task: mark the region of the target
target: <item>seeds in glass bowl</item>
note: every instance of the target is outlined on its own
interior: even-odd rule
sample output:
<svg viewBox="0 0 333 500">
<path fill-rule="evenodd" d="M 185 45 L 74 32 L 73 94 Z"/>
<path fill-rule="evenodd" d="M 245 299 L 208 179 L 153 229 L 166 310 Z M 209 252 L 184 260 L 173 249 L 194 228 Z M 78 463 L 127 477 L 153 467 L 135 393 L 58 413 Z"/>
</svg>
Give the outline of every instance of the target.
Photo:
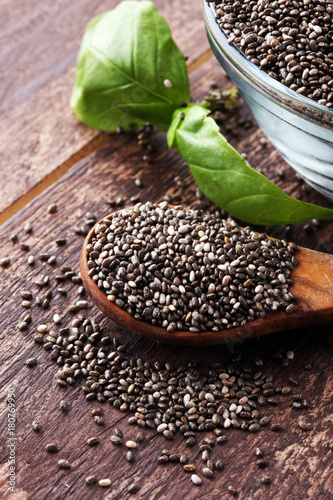
<svg viewBox="0 0 333 500">
<path fill-rule="evenodd" d="M 235 2 L 231 0 L 215 1 L 215 16 L 218 24 L 228 37 L 229 43 L 233 43 L 244 53 L 247 58 L 270 76 L 296 92 L 308 97 L 329 108 L 333 108 L 333 56 L 332 41 L 333 6 L 331 2 L 324 0 L 307 0 L 303 2 L 264 0 L 251 0 L 247 2 Z"/>
</svg>

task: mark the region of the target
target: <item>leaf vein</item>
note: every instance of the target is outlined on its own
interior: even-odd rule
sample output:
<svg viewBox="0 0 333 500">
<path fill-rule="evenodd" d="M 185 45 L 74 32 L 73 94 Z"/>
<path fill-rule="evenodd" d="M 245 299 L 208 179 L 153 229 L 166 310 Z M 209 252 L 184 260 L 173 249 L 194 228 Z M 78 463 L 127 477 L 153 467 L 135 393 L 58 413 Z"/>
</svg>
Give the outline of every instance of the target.
<svg viewBox="0 0 333 500">
<path fill-rule="evenodd" d="M 162 95 L 154 91 L 133 78 L 129 75 L 123 71 L 110 59 L 100 50 L 96 47 L 90 45 L 90 49 L 92 52 L 96 52 L 103 58 L 108 62 L 108 64 L 121 74 L 123 77 L 127 79 L 134 84 L 148 93 L 155 96 L 157 98 L 169 104 L 173 104 L 173 102 L 169 99 Z"/>
</svg>

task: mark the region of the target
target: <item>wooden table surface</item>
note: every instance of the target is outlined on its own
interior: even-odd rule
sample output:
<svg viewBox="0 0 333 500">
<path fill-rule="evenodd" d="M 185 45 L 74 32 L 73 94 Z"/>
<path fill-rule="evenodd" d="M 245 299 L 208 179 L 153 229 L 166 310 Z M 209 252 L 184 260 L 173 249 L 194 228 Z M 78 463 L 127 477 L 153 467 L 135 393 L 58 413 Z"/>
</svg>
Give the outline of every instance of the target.
<svg viewBox="0 0 333 500">
<path fill-rule="evenodd" d="M 121 428 L 127 438 L 134 437 L 139 429 L 127 424 L 128 415 L 107 404 L 103 406 L 106 426 L 98 427 L 90 414 L 98 402 L 86 402 L 81 382 L 65 391 L 57 387 L 57 365 L 49 359 L 49 354 L 32 341 L 38 324 L 51 324 L 54 312 L 63 314 L 63 326 L 70 323 L 72 315 L 64 311 L 77 299 L 77 286 L 66 284 L 69 293 L 64 298 L 55 293 L 57 284 L 54 278 L 59 266 L 70 266 L 77 272 L 83 237 L 73 231 L 74 226 L 83 224 L 86 212 L 93 212 L 99 219 L 111 211 L 109 200 L 120 196 L 130 205 L 130 197 L 139 194 L 142 201 L 161 201 L 166 194 L 178 193 L 185 205 L 195 201 L 195 188 L 187 167 L 175 151 L 167 148 L 165 134 L 155 132 L 150 141 L 153 147 L 152 162 L 143 161 L 145 150 L 139 145 L 135 133 L 121 135 L 100 133 L 77 122 L 68 104 L 75 76 L 75 61 L 84 27 L 91 17 L 115 6 L 119 1 L 74 0 L 40 1 L 1 0 L 0 55 L 1 59 L 0 128 L 1 137 L 0 258 L 10 256 L 11 266 L 0 270 L 0 384 L 1 390 L 0 497 L 23 499 L 125 499 L 131 497 L 143 499 L 218 499 L 231 497 L 227 486 L 237 488 L 239 499 L 332 499 L 332 325 L 310 327 L 227 345 L 194 349 L 156 344 L 125 331 L 108 320 L 91 304 L 85 314 L 102 322 L 105 331 L 127 345 L 128 352 L 151 362 L 171 362 L 176 368 L 192 360 L 198 361 L 202 370 L 213 361 L 226 363 L 235 356 L 240 357 L 240 363 L 258 371 L 255 360 L 262 359 L 265 373 L 274 377 L 274 383 L 292 386 L 292 394 L 280 397 L 279 406 L 265 407 L 265 413 L 284 427 L 282 433 L 272 432 L 269 427 L 253 434 L 236 429 L 227 429 L 227 444 L 213 449 L 214 459 L 222 458 L 227 466 L 212 479 L 205 479 L 200 487 L 194 485 L 178 464 L 158 465 L 158 453 L 165 447 L 182 452 L 186 442 L 180 433 L 171 443 L 149 429 L 132 465 L 124 461 L 124 449 L 112 446 L 109 439 L 115 425 Z M 169 23 L 179 47 L 187 57 L 193 100 L 199 99 L 207 93 L 212 79 L 222 88 L 230 88 L 232 84 L 211 54 L 205 34 L 201 1 L 182 2 L 155 0 L 156 5 Z M 239 151 L 247 154 L 251 165 L 280 185 L 289 195 L 330 207 L 329 202 L 299 180 L 270 144 L 260 140 L 263 136 L 241 101 L 238 107 L 222 121 L 222 132 Z M 329 253 L 333 253 L 333 221 L 263 229 L 278 237 L 285 237 L 300 245 Z M 20 292 L 29 289 L 35 298 L 39 293 L 35 280 L 43 274 L 49 276 L 53 296 L 49 309 L 38 308 L 34 300 L 31 309 L 32 321 L 27 331 L 22 332 L 16 327 L 27 312 L 22 306 Z M 14 494 L 8 491 L 9 447 L 7 395 L 14 388 L 16 401 L 16 488 Z M 109 477 L 113 483 L 110 488 L 85 485 L 85 478 L 93 472 L 98 478 Z M 270 465 L 264 472 L 257 467 L 254 449 L 261 446 Z M 57 264 L 53 268 L 37 259 L 41 251 L 57 255 Z M 309 402 L 309 408 L 300 412 L 293 407 L 294 397 L 299 393 Z M 188 452 L 200 472 L 203 464 L 197 446 Z M 101 442 L 95 449 L 86 446 L 86 437 L 98 434 Z M 57 463 L 60 458 L 68 459 L 72 465 L 71 471 L 60 470 Z M 59 453 L 51 455 L 44 450 L 48 442 L 58 443 Z M 72 405 L 67 415 L 59 410 L 59 402 L 64 399 Z M 312 425 L 310 431 L 302 431 L 298 425 L 300 416 Z M 131 496 L 126 490 L 133 481 L 141 487 L 137 494 Z M 30 423 L 35 419 L 41 423 L 42 431 L 34 434 Z M 35 356 L 39 363 L 33 368 L 28 368 L 24 361 Z M 269 474 L 274 480 L 270 486 L 261 484 L 260 478 Z M 54 240 L 60 236 L 68 239 L 65 247 L 57 247 Z M 57 203 L 58 211 L 50 215 L 46 208 L 52 203 Z M 27 234 L 23 229 L 27 221 L 33 225 L 33 233 Z M 186 179 L 188 187 L 179 187 L 176 176 Z M 27 264 L 28 254 L 37 257 L 34 267 Z M 12 233 L 17 233 L 19 242 L 14 245 L 10 239 Z M 20 243 L 28 243 L 31 248 L 28 252 L 21 250 Z M 142 178 L 143 188 L 138 188 L 134 181 L 136 177 Z M 293 361 L 286 358 L 288 349 L 295 353 Z M 232 132 L 237 121 L 239 132 L 237 136 Z M 206 435 L 200 434 L 199 443 Z"/>
</svg>

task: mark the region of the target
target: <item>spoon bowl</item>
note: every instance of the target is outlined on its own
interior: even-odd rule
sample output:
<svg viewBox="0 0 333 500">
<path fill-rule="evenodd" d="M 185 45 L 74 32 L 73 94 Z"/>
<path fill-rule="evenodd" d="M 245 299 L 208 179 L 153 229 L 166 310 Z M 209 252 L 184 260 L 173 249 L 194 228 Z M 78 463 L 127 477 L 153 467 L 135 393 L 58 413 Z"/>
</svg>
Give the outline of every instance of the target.
<svg viewBox="0 0 333 500">
<path fill-rule="evenodd" d="M 177 331 L 169 332 L 164 328 L 155 326 L 150 323 L 135 319 L 124 310 L 116 306 L 114 302 L 109 301 L 106 294 L 98 288 L 97 284 L 88 274 L 89 270 L 87 255 L 87 247 L 94 235 L 95 225 L 86 237 L 80 256 L 80 271 L 85 288 L 95 304 L 101 311 L 116 323 L 120 325 L 125 329 L 161 343 L 184 345 L 209 345 L 239 341 L 267 334 L 315 324 L 327 323 L 333 321 L 333 256 L 331 255 L 299 247 L 297 254 L 298 265 L 292 272 L 291 276 L 293 281 L 288 290 L 293 293 L 296 298 L 294 303 L 295 307 L 293 313 L 289 314 L 282 310 L 275 311 L 263 318 L 258 318 L 242 326 L 218 331 L 202 331 L 198 332 L 184 331 Z M 117 214 L 113 213 L 99 221 L 98 225 L 105 219 L 109 219 Z"/>
</svg>

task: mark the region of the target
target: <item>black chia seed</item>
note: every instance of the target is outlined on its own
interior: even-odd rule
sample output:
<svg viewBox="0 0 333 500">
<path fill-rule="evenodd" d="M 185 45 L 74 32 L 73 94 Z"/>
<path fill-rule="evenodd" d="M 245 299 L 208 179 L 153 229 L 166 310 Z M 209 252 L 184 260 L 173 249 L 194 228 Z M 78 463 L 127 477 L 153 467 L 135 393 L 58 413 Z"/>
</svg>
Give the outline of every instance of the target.
<svg viewBox="0 0 333 500">
<path fill-rule="evenodd" d="M 254 369 L 237 364 L 241 356 L 232 355 L 232 364 L 213 363 L 203 374 L 195 362 L 191 362 L 186 366 L 174 368 L 170 363 L 150 363 L 130 354 L 126 345 L 122 345 L 97 323 L 83 315 L 89 302 L 79 302 L 78 313 L 67 325 L 45 325 L 45 335 L 35 335 L 34 341 L 41 344 L 58 366 L 58 386 L 65 388 L 83 377 L 86 381 L 84 392 L 87 400 L 99 403 L 108 403 L 123 412 L 132 412 L 126 421 L 142 428 L 154 429 L 168 440 L 173 440 L 178 431 L 185 436 L 187 446 L 194 446 L 197 442 L 196 435 L 203 431 L 214 432 L 200 443 L 200 451 L 205 462 L 201 475 L 210 478 L 225 466 L 223 460 L 214 458 L 214 445 L 226 443 L 225 429 L 232 427 L 256 432 L 269 423 L 269 418 L 259 414 L 262 399 L 266 405 L 271 394 L 288 394 L 291 389 L 287 386 L 277 389 L 271 376 L 264 373 L 262 360 L 256 359 Z M 257 236 L 248 229 L 242 230 L 232 221 L 220 221 L 219 217 L 195 212 L 195 224 L 180 207 L 170 210 L 166 204 L 159 206 L 148 204 L 135 207 L 137 213 L 124 217 L 122 223 L 110 233 L 114 235 L 113 242 L 107 230 L 115 220 L 105 222 L 106 228 L 97 233 L 95 245 L 103 244 L 102 234 L 106 234 L 108 254 L 112 247 L 111 262 L 128 259 L 125 266 L 117 266 L 118 279 L 130 287 L 132 295 L 144 301 L 150 301 L 163 312 L 164 304 L 160 304 L 161 294 L 170 292 L 170 304 L 176 299 L 174 314 L 181 310 L 192 316 L 196 309 L 188 305 L 193 296 L 210 305 L 217 299 L 232 298 L 228 292 L 234 292 L 236 297 L 254 298 L 248 292 L 254 287 L 263 286 L 254 294 L 262 294 L 264 299 L 271 297 L 269 290 L 278 288 L 283 307 L 288 306 L 287 287 L 290 283 L 289 272 L 283 278 L 279 263 L 280 259 L 287 263 L 282 269 L 291 271 L 296 261 L 290 261 L 295 248 L 283 241 L 276 248 L 262 235 Z M 194 473 L 196 467 L 185 454 L 163 449 L 157 463 L 180 463 L 184 471 Z M 71 268 L 65 267 L 55 277 L 56 281 L 74 281 L 73 276 L 79 278 Z M 105 250 L 101 247 L 92 249 L 89 255 L 96 260 L 104 273 L 103 263 L 108 257 L 99 256 Z M 115 446 L 125 443 L 120 429 L 114 427 L 111 441 Z M 96 423 L 103 424 L 102 407 L 96 407 L 91 412 Z M 140 264 L 144 265 L 145 275 L 150 273 L 150 280 L 146 286 L 150 295 L 142 285 Z M 132 441 L 126 441 L 126 445 L 133 449 L 144 437 L 141 430 Z M 216 282 L 229 274 L 229 282 L 222 285 L 229 291 L 217 289 Z M 49 278 L 42 275 L 37 284 L 41 289 L 49 284 Z M 151 223 L 142 216 L 145 209 L 156 213 L 148 216 L 157 218 Z M 136 456 L 130 448 L 123 459 L 131 463 Z M 200 303 L 196 310 L 207 322 L 210 315 L 209 311 L 200 311 Z M 264 468 L 266 463 L 259 449 L 257 466 Z M 93 437 L 86 440 L 88 446 L 98 445 L 99 437 Z M 196 253 L 195 245 L 210 243 L 210 251 L 203 248 Z M 300 420 L 298 424 L 301 430 L 309 430 L 311 425 Z M 255 246 L 258 256 L 250 257 L 252 248 L 245 250 L 247 244 Z M 276 260 L 270 264 L 267 253 L 277 251 Z M 57 446 L 53 442 L 45 448 L 51 453 L 58 451 Z M 117 249 L 115 240 L 121 232 L 126 234 Z M 91 476 L 85 479 L 87 484 L 97 483 L 97 477 Z M 59 460 L 59 467 L 69 468 L 70 464 L 65 460 Z M 183 244 L 177 257 L 169 251 Z M 37 422 L 32 422 L 32 428 L 36 433 L 41 428 Z M 191 227 L 184 233 L 178 231 L 184 224 Z M 227 259 L 231 264 L 224 269 L 217 269 L 217 265 L 226 265 Z M 249 313 L 242 305 L 238 307 L 246 317 Z M 272 430 L 282 430 L 280 424 L 272 424 Z M 31 315 L 26 315 L 23 319 L 27 324 L 31 322 Z M 231 486 L 228 491 L 232 496 L 238 493 Z M 216 253 L 216 260 L 210 260 L 209 252 Z M 65 411 L 69 407 L 62 401 L 59 406 Z M 248 266 L 259 258 L 254 270 Z M 304 405 L 304 400 L 301 396 L 294 400 Z M 178 241 L 190 237 L 189 244 Z M 66 290 L 57 288 L 59 294 L 66 294 Z M 132 234 L 123 230 L 133 226 Z M 178 289 L 177 293 L 170 288 L 172 283 Z M 297 381 L 291 377 L 290 384 L 297 385 Z M 238 259 L 240 264 L 231 265 L 232 261 Z M 128 281 L 133 281 L 137 286 L 132 288 Z M 191 295 L 191 288 L 200 287 Z M 242 276 L 246 270 L 255 272 Z M 257 279 L 256 272 L 265 276 Z M 194 282 L 189 279 L 193 270 Z M 267 287 L 262 282 L 268 277 Z M 216 281 L 209 278 L 215 273 Z M 270 279 L 280 283 L 271 284 Z M 181 285 L 186 289 L 182 294 Z M 262 305 L 265 312 L 270 310 Z M 118 252 L 126 253 L 126 258 Z M 66 310 L 63 317 L 66 322 Z"/>
<path fill-rule="evenodd" d="M 47 452 L 51 453 L 55 453 L 58 452 L 58 448 L 56 444 L 54 443 L 49 443 L 51 444 L 47 444 L 45 448 Z"/>
<path fill-rule="evenodd" d="M 249 60 L 269 75 L 294 91 L 330 108 L 333 108 L 333 52 L 332 48 L 333 38 L 332 26 L 333 22 L 333 8 L 332 3 L 326 0 L 307 0 L 303 2 L 296 2 L 288 0 L 279 3 L 273 0 L 252 0 L 245 2 L 235 2 L 231 0 L 224 0 L 220 2 L 215 2 L 215 17 L 220 27 L 228 37 L 228 43 L 234 43 L 242 51 Z"/>
<path fill-rule="evenodd" d="M 71 467 L 71 465 L 69 461 L 65 459 L 60 459 L 58 462 L 59 468 L 64 469 L 70 469 Z"/>
<path fill-rule="evenodd" d="M 92 476 L 88 476 L 85 480 L 86 484 L 89 485 L 95 484 L 97 483 L 97 479 L 95 475 L 90 475 Z"/>
<path fill-rule="evenodd" d="M 295 246 L 283 240 L 269 240 L 265 235 L 256 233 L 249 228 L 242 229 L 231 219 L 225 220 L 210 214 L 204 214 L 199 210 L 184 210 L 180 207 L 170 208 L 166 202 L 156 205 L 148 202 L 122 211 L 111 219 L 105 219 L 96 226 L 94 236 L 87 247 L 89 275 L 106 294 L 109 300 L 135 318 L 165 328 L 170 332 L 175 330 L 206 331 L 217 331 L 240 326 L 279 308 L 287 310 L 293 297 L 288 291 L 291 272 L 297 261 L 294 256 Z"/>
</svg>

